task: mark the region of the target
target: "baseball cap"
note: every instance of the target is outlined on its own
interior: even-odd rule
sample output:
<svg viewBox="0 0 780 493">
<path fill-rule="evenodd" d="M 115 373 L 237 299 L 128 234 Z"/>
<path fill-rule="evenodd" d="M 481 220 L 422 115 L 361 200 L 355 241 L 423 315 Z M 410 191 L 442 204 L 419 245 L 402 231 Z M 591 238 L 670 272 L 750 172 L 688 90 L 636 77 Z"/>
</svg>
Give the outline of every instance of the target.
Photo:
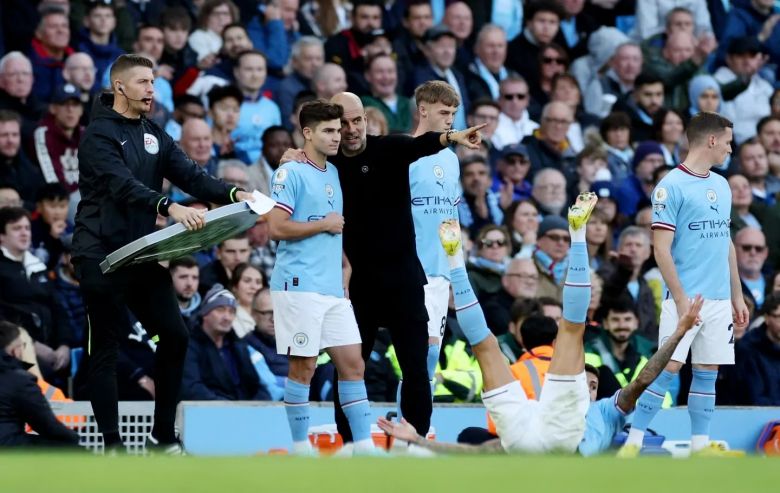
<svg viewBox="0 0 780 493">
<path fill-rule="evenodd" d="M 566 231 L 570 230 L 569 229 L 569 225 L 567 220 L 559 216 L 555 215 L 547 215 L 542 221 L 539 226 L 537 236 L 540 237 L 545 235 L 549 231 L 558 229 Z"/>
<path fill-rule="evenodd" d="M 455 34 L 451 31 L 449 27 L 444 24 L 440 24 L 430 28 L 425 32 L 424 37 L 425 42 L 433 41 L 437 40 L 443 36 L 449 36 L 456 39 Z"/>
<path fill-rule="evenodd" d="M 55 104 L 62 104 L 69 100 L 81 101 L 80 98 L 80 91 L 72 84 L 68 83 L 63 85 L 58 86 L 55 88 L 51 98 L 51 102 Z"/>
<path fill-rule="evenodd" d="M 517 144 L 508 145 L 502 148 L 500 155 L 501 158 L 506 158 L 512 155 L 519 155 L 524 157 L 529 158 L 529 154 L 527 149 L 525 145 L 519 143 L 515 143 Z"/>
<path fill-rule="evenodd" d="M 217 283 L 207 292 L 200 307 L 199 312 L 201 316 L 207 314 L 216 308 L 221 306 L 236 307 L 236 300 L 233 294 L 228 290 L 224 288 L 221 284 Z"/>
</svg>

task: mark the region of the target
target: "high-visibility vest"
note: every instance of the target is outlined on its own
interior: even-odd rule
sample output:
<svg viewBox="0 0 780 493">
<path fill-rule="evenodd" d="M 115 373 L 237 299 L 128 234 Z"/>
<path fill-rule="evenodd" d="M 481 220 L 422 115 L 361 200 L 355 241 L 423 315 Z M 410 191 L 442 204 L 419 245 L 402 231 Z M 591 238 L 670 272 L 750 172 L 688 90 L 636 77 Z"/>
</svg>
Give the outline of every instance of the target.
<svg viewBox="0 0 780 493">
<path fill-rule="evenodd" d="M 73 400 L 66 397 L 62 391 L 39 377 L 37 379 L 37 383 L 44 397 L 46 398 L 47 402 L 73 402 Z M 86 417 L 79 415 L 57 415 L 56 418 L 62 423 L 67 426 L 71 426 L 86 423 Z M 29 425 L 25 425 L 26 432 L 29 433 L 33 431 Z"/>
</svg>

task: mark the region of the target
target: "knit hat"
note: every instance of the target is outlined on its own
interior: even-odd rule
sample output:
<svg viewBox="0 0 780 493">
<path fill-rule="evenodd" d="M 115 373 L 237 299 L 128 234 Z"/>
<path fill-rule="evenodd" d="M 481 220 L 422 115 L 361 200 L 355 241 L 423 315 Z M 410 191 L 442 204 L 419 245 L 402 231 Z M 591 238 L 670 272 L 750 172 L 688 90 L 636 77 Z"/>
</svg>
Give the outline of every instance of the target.
<svg viewBox="0 0 780 493">
<path fill-rule="evenodd" d="M 554 215 L 547 215 L 543 220 L 539 226 L 537 236 L 540 237 L 544 236 L 549 231 L 558 229 L 561 230 L 568 231 L 569 227 L 568 221 L 560 216 Z"/>
<path fill-rule="evenodd" d="M 604 26 L 591 33 L 588 43 L 588 51 L 595 61 L 594 68 L 596 71 L 601 69 L 614 55 L 619 46 L 630 41 L 629 37 L 617 28 Z"/>
<path fill-rule="evenodd" d="M 663 151 L 660 144 L 654 141 L 646 141 L 639 144 L 635 151 L 632 163 L 632 165 L 635 169 L 648 155 L 657 154 L 663 156 Z"/>
<path fill-rule="evenodd" d="M 600 200 L 605 199 L 609 199 L 617 202 L 616 193 L 616 188 L 614 184 L 610 181 L 595 181 L 591 187 L 591 191 L 595 193 Z"/>
<path fill-rule="evenodd" d="M 233 294 L 228 290 L 224 288 L 221 284 L 217 283 L 209 290 L 203 299 L 199 313 L 202 316 L 207 314 L 216 308 L 221 306 L 236 307 L 236 300 Z"/>
</svg>

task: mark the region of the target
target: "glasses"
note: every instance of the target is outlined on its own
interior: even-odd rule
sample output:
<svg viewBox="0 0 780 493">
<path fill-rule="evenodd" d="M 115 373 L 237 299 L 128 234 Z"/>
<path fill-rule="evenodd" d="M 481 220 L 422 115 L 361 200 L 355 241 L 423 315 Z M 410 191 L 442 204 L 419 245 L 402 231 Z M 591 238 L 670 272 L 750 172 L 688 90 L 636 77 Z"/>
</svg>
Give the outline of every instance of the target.
<svg viewBox="0 0 780 493">
<path fill-rule="evenodd" d="M 543 57 L 542 59 L 542 63 L 545 64 L 554 64 L 563 66 L 566 62 L 565 59 L 561 58 L 549 57 Z"/>
<path fill-rule="evenodd" d="M 514 273 L 506 273 L 505 275 L 508 277 L 515 277 L 521 280 L 532 281 L 538 281 L 540 276 L 532 274 Z"/>
<path fill-rule="evenodd" d="M 490 240 L 492 239 L 485 239 L 480 242 L 481 246 L 487 248 L 498 247 L 502 247 L 506 245 L 506 240 L 502 239 Z"/>
<path fill-rule="evenodd" d="M 527 158 L 521 157 L 511 157 L 509 158 L 505 158 L 504 161 L 509 165 L 517 165 L 522 166 L 530 164 L 530 162 Z"/>
<path fill-rule="evenodd" d="M 543 120 L 549 123 L 557 125 L 568 125 L 572 123 L 572 120 L 565 119 L 561 119 L 549 117 L 544 117 Z"/>
<path fill-rule="evenodd" d="M 752 251 L 754 251 L 759 254 L 764 252 L 767 248 L 768 247 L 760 245 L 756 245 L 742 244 L 744 245 L 739 245 L 740 249 L 745 253 L 749 253 Z"/>
<path fill-rule="evenodd" d="M 273 310 L 260 310 L 252 308 L 252 313 L 260 316 L 269 317 L 273 315 Z"/>
<path fill-rule="evenodd" d="M 510 101 L 514 99 L 521 100 L 519 101 L 525 100 L 528 96 L 528 94 L 516 93 L 512 93 L 514 94 L 505 94 L 502 96 L 504 100 Z"/>
<path fill-rule="evenodd" d="M 550 234 L 546 234 L 542 237 L 545 237 L 549 239 L 554 242 L 558 243 L 562 242 L 566 243 L 570 243 L 572 241 L 571 240 L 570 236 L 566 235 Z"/>
</svg>

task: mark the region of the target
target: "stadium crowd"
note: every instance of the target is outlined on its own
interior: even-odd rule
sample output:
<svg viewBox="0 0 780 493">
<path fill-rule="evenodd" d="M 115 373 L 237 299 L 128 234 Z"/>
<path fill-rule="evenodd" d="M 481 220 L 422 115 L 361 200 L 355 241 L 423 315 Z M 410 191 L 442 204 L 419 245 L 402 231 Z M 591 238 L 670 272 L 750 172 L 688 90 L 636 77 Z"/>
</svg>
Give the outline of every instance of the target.
<svg viewBox="0 0 780 493">
<path fill-rule="evenodd" d="M 600 199 L 587 233 L 593 288 L 586 339 L 586 360 L 600 370 L 599 397 L 610 396 L 634 379 L 656 349 L 663 282 L 652 253 L 650 193 L 665 173 L 686 159 L 685 123 L 698 111 L 716 111 L 734 121 L 733 155 L 712 170 L 728 178 L 733 198 L 730 222 L 743 291 L 752 313 L 748 331 L 733 334 L 737 364 L 719 371 L 717 404 L 780 405 L 780 2 L 773 0 L 432 0 L 268 0 L 5 0 L 0 11 L 0 317 L 24 329 L 25 359 L 41 386 L 56 385 L 72 399 L 86 399 L 87 319 L 70 258 L 73 219 L 79 200 L 79 142 L 96 96 L 107 87 L 110 64 L 121 53 L 140 53 L 152 60 L 155 68 L 153 120 L 170 134 L 193 161 L 228 184 L 269 194 L 269 180 L 286 149 L 303 146 L 296 115 L 302 103 L 348 90 L 360 96 L 367 113 L 369 134 L 411 133 L 417 124 L 413 88 L 431 79 L 449 82 L 462 100 L 453 127 L 484 124 L 482 149 L 458 148 L 463 195 L 459 207 L 471 283 L 503 352 L 529 395 L 537 395 L 556 338 L 540 315 L 561 319 L 561 295 L 571 240 L 565 210 L 581 191 L 594 191 Z M 262 218 L 247 233 L 168 264 L 182 313 L 191 331 L 181 398 L 187 400 L 281 400 L 288 369 L 287 357 L 276 354 L 269 282 L 277 248 Z M 451 309 L 436 375 L 435 402 L 467 402 L 480 398 L 481 375 Z M 117 369 L 120 400 L 153 399 L 155 341 L 129 313 Z M 388 334 L 382 330 L 366 367 L 366 384 L 371 401 L 394 401 L 400 369 Z M 333 366 L 323 354 L 311 386 L 311 400 L 333 400 Z M 21 344 L 16 335 L 3 346 L 0 383 L 11 370 Z M 665 405 L 685 405 L 691 370 L 670 389 Z M 210 208 L 170 184 L 170 199 L 191 206 Z"/>
</svg>

